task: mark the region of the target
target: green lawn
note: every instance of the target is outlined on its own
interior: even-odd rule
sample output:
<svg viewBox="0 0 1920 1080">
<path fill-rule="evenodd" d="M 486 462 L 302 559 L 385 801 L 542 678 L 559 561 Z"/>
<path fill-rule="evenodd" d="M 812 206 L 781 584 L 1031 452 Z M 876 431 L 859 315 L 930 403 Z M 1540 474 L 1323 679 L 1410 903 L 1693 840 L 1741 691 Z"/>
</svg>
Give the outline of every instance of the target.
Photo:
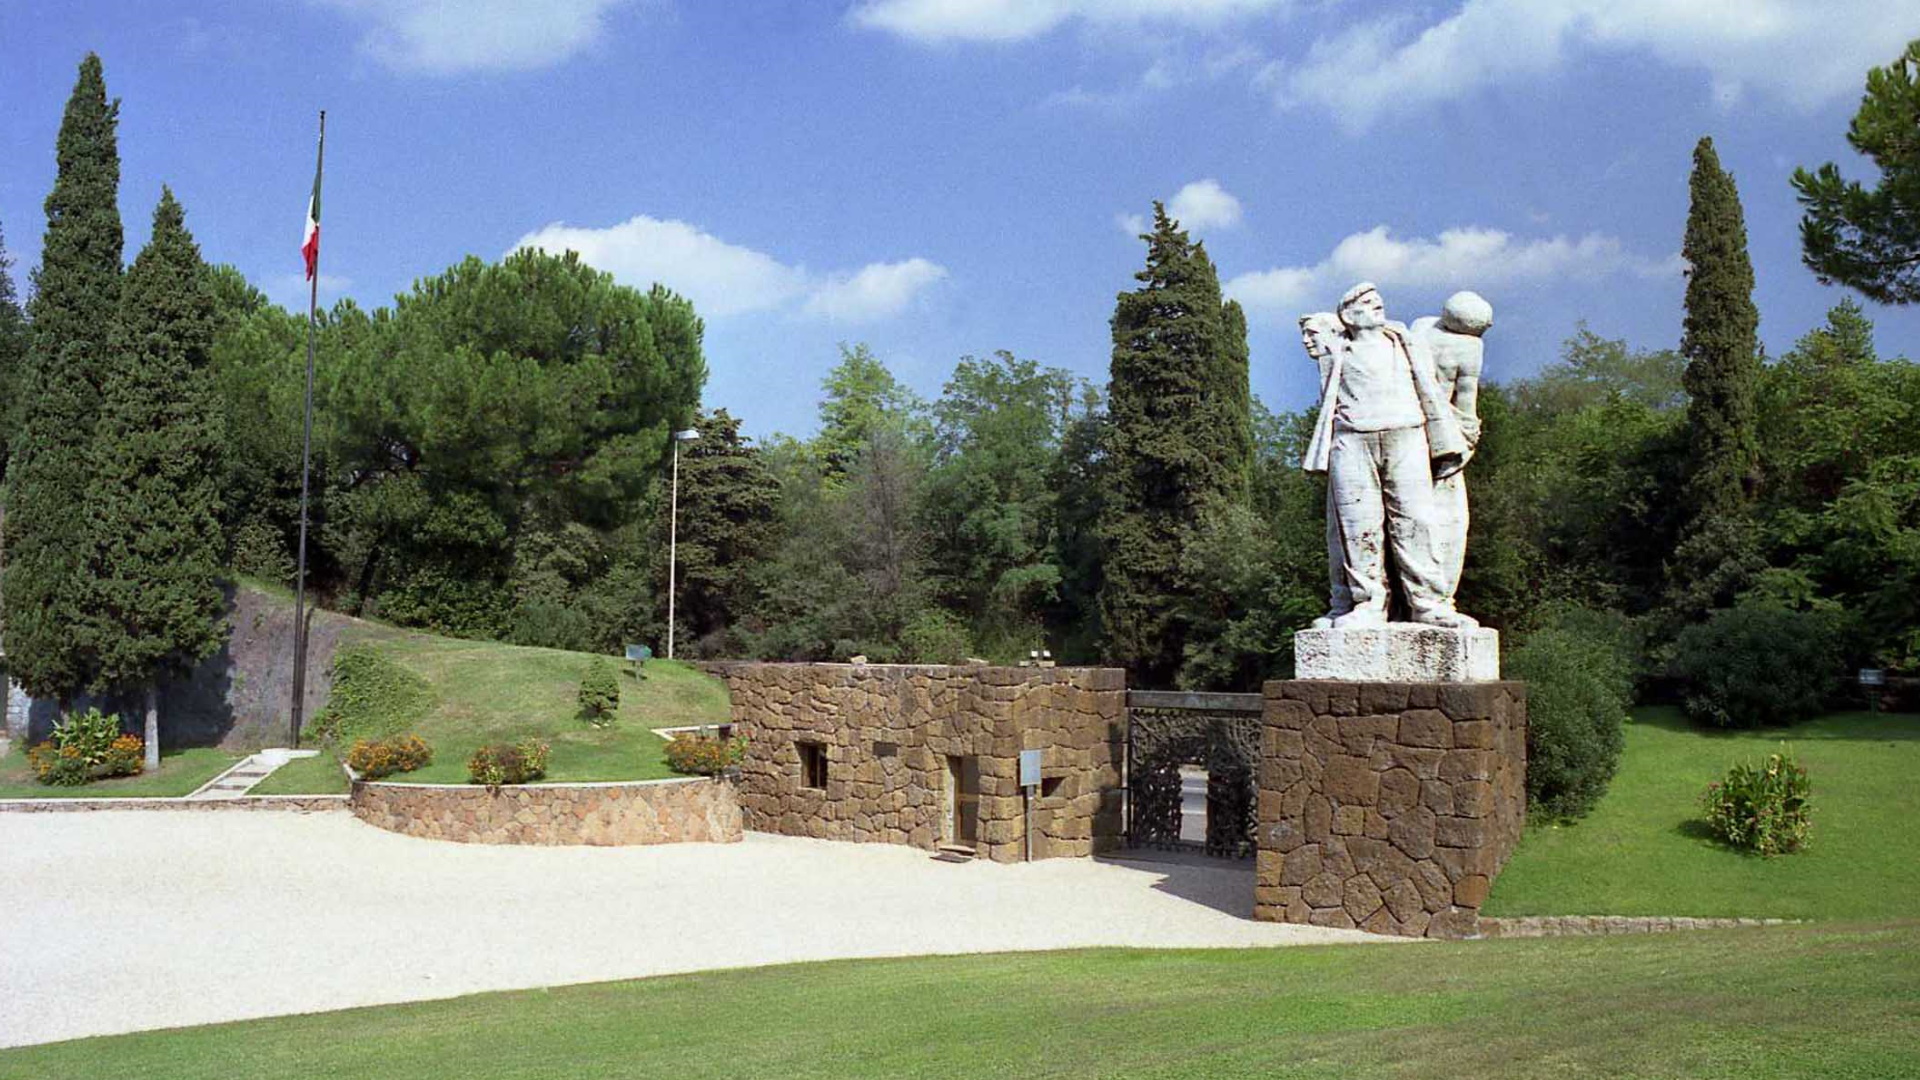
<svg viewBox="0 0 1920 1080">
<path fill-rule="evenodd" d="M 163 751 L 159 770 L 135 776 L 99 780 L 80 787 L 54 787 L 40 784 L 34 776 L 23 749 L 17 747 L 4 758 L 0 758 L 0 799 L 53 798 L 174 797 L 189 794 L 239 760 L 240 756 L 213 748 L 198 748 Z"/>
<path fill-rule="evenodd" d="M 1370 1076 L 1877 1077 L 1920 1075 L 1920 923 L 1875 927 L 1802 926 L 1625 937 L 1247 950 L 1103 950 L 810 964 L 500 994 L 79 1041 L 0 1052 L 0 1078 L 62 1076 L 379 1078 L 488 1080 L 559 1077 L 1345 1077 Z"/>
<path fill-rule="evenodd" d="M 531 734 L 547 740 L 552 748 L 546 781 L 565 782 L 660 779 L 675 776 L 662 759 L 663 740 L 651 731 L 656 727 L 727 723 L 731 716 L 725 684 L 682 662 L 648 661 L 642 679 L 634 679 L 630 664 L 618 663 L 621 698 L 617 720 L 607 728 L 595 728 L 579 715 L 577 692 L 592 657 L 588 654 L 414 634 L 397 634 L 372 643 L 428 682 L 435 700 L 414 731 L 431 744 L 435 761 L 425 769 L 386 778 L 395 782 L 468 783 L 466 763 L 473 751 L 487 742 L 512 742 Z M 285 777 L 276 772 L 258 792 L 287 794 L 340 791 L 335 778 L 311 767 Z"/>
<path fill-rule="evenodd" d="M 316 756 L 292 760 L 270 774 L 250 791 L 250 795 L 336 794 L 347 794 L 349 786 L 345 773 L 336 759 L 330 754 L 324 751 Z"/>
<path fill-rule="evenodd" d="M 1498 880 L 1484 911 L 1490 915 L 1587 914 L 1873 919 L 1907 916 L 1920 909 L 1920 832 L 1913 823 L 1920 806 L 1920 714 L 1837 713 L 1788 729 L 1753 732 L 1711 732 L 1692 727 L 1673 709 L 1643 709 L 1626 729 L 1626 747 L 1618 774 L 1596 812 L 1568 827 L 1530 824 L 1519 848 Z M 1812 845 L 1801 853 L 1767 860 L 1729 850 L 1708 837 L 1697 799 L 1701 791 L 1737 760 L 1756 759 L 1778 748 L 1784 740 L 1809 770 L 1814 808 Z"/>
</svg>

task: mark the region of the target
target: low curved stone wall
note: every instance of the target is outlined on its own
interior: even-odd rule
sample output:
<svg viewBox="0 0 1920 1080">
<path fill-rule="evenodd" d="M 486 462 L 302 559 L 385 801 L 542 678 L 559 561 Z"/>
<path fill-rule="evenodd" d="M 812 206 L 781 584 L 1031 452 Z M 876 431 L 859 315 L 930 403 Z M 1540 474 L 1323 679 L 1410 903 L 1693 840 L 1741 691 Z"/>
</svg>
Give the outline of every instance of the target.
<svg viewBox="0 0 1920 1080">
<path fill-rule="evenodd" d="M 478 785 L 434 785 L 355 781 L 348 801 L 354 815 L 380 828 L 422 838 L 491 844 L 622 846 L 688 842 L 737 842 L 743 838 L 742 815 L 733 783 L 722 780 L 693 778 L 644 782 L 510 785 L 491 790 Z"/>
</svg>

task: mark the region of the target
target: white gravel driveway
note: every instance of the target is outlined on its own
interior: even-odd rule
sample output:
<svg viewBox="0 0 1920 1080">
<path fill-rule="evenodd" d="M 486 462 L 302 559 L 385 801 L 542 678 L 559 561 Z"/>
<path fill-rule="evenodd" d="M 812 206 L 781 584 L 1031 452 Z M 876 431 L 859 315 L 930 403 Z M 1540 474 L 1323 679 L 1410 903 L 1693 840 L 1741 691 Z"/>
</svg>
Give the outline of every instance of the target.
<svg viewBox="0 0 1920 1080">
<path fill-rule="evenodd" d="M 0 1046 L 471 993 L 805 960 L 1099 946 L 1260 946 L 1378 939 L 1362 933 L 1252 922 L 1249 869 L 1062 859 L 1015 866 L 942 863 L 915 849 L 752 835 L 742 844 L 615 848 L 478 846 L 415 839 L 375 829 L 345 814 L 112 812 L 0 814 Z"/>
</svg>

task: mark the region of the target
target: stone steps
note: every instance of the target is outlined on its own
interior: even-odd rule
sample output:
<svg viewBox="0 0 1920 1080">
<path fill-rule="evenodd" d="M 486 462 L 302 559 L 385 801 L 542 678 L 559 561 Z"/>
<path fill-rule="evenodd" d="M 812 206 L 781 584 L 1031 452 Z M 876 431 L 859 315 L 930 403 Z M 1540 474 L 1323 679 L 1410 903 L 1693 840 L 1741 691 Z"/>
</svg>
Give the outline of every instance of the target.
<svg viewBox="0 0 1920 1080">
<path fill-rule="evenodd" d="M 194 801 L 208 801 L 238 799 L 244 796 L 262 780 L 287 762 L 298 758 L 315 756 L 317 750 L 295 750 L 276 748 L 252 754 L 184 798 Z"/>
</svg>

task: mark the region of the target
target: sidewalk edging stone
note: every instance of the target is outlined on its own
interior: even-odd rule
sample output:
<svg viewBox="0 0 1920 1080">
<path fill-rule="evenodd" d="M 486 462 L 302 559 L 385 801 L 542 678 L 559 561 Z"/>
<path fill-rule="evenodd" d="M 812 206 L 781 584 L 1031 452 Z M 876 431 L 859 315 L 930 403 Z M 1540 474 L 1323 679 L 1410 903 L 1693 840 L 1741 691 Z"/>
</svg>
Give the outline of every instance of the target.
<svg viewBox="0 0 1920 1080">
<path fill-rule="evenodd" d="M 1693 930 L 1739 928 L 1784 925 L 1801 921 L 1777 918 L 1756 918 L 1633 916 L 1604 916 L 1536 916 L 1503 918 L 1483 917 L 1478 921 L 1478 936 L 1484 938 L 1502 938 L 1611 935 Z"/>
</svg>

